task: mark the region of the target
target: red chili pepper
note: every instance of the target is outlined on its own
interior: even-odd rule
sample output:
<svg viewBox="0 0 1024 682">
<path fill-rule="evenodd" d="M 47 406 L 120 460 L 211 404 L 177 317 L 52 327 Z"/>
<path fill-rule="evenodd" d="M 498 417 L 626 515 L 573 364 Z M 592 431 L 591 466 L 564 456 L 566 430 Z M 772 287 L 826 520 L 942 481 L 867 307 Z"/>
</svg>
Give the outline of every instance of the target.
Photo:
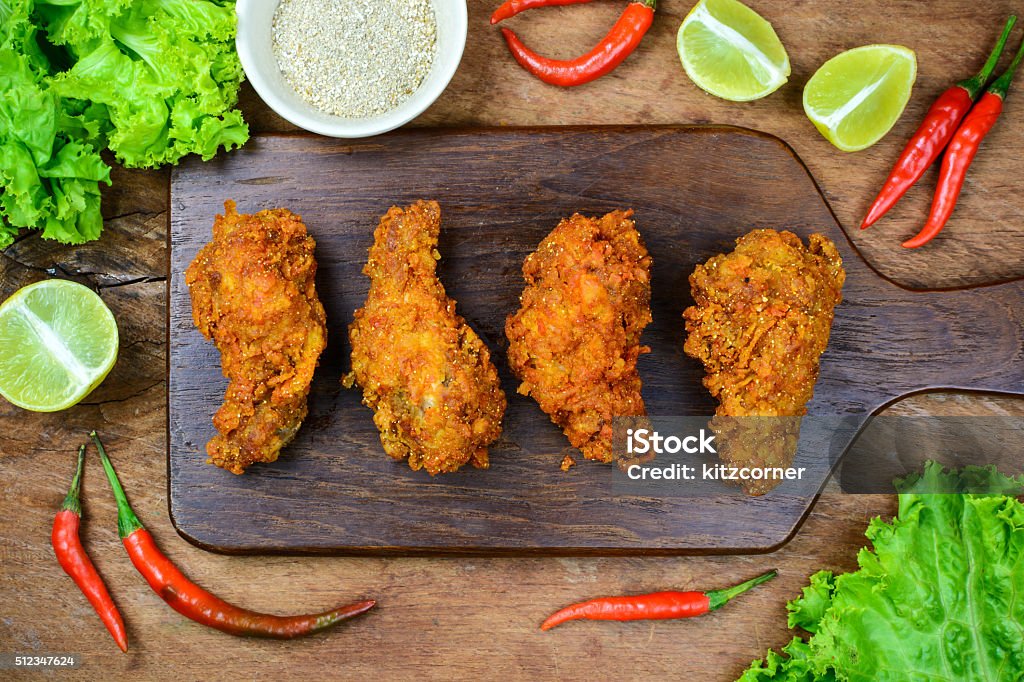
<svg viewBox="0 0 1024 682">
<path fill-rule="evenodd" d="M 490 23 L 494 25 L 519 13 L 526 10 L 550 6 L 560 6 L 574 4 L 579 4 L 591 2 L 593 0 L 507 0 L 495 10 L 491 17 Z"/>
<path fill-rule="evenodd" d="M 990 78 L 1016 20 L 1012 15 L 1007 22 L 1001 36 L 980 72 L 972 78 L 961 81 L 944 92 L 930 108 L 921 124 L 904 149 L 861 225 L 861 229 L 868 228 L 885 214 L 923 175 L 943 151 L 971 106 Z"/>
<path fill-rule="evenodd" d="M 904 242 L 903 246 L 907 248 L 917 248 L 928 243 L 941 231 L 952 215 L 968 171 L 984 139 L 994 126 L 1002 111 L 1004 101 L 1016 70 L 1024 55 L 1023 42 L 1012 63 L 1005 73 L 997 79 L 968 114 L 951 141 L 942 162 L 938 184 L 927 223 L 918 235 Z"/>
<path fill-rule="evenodd" d="M 86 446 L 81 445 L 78 452 L 77 468 L 69 491 L 54 521 L 51 537 L 51 542 L 60 565 L 79 587 L 101 619 L 121 650 L 126 653 L 128 646 L 124 622 L 103 581 L 80 541 L 79 532 L 81 518 L 80 485 Z"/>
<path fill-rule="evenodd" d="M 773 570 L 731 588 L 708 592 L 680 592 L 674 591 L 658 592 L 640 595 L 600 598 L 575 604 L 562 609 L 545 620 L 541 627 L 545 631 L 571 620 L 579 619 L 625 621 L 653 619 L 674 619 L 695 617 L 720 608 L 733 598 L 775 577 L 778 571 Z"/>
<path fill-rule="evenodd" d="M 123 489 L 99 439 L 93 431 L 91 435 L 99 451 L 118 506 L 118 529 L 124 545 L 136 569 L 145 577 L 151 588 L 175 610 L 194 621 L 233 635 L 289 639 L 318 632 L 369 610 L 375 605 L 375 601 L 367 600 L 316 614 L 291 616 L 278 616 L 246 610 L 226 602 L 199 587 L 182 574 L 165 555 L 161 553 L 150 533 L 145 529 L 129 505 Z"/>
<path fill-rule="evenodd" d="M 592 81 L 612 71 L 634 51 L 653 22 L 656 0 L 632 0 L 611 30 L 594 49 L 582 56 L 572 60 L 556 60 L 543 57 L 528 49 L 511 30 L 503 28 L 502 33 L 513 55 L 522 67 L 546 83 L 563 86 L 576 86 Z"/>
</svg>

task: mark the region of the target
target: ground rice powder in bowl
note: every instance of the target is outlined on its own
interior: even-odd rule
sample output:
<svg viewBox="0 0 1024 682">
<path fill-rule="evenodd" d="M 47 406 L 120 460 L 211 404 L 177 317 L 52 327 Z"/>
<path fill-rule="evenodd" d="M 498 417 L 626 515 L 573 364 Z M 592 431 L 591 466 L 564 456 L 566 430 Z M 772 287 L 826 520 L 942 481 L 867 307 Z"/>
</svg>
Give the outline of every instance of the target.
<svg viewBox="0 0 1024 682">
<path fill-rule="evenodd" d="M 382 115 L 398 107 L 416 91 L 430 72 L 437 50 L 437 24 L 431 0 L 282 0 L 274 14 L 272 32 L 272 48 L 283 77 L 301 98 L 317 110 L 344 118 L 369 118 Z"/>
</svg>

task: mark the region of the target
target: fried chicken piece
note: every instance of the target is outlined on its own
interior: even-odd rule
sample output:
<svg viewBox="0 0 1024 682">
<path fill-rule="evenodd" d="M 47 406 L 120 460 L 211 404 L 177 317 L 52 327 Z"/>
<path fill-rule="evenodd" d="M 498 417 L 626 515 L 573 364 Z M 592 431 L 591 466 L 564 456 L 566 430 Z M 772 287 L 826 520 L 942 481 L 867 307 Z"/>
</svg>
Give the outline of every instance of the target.
<svg viewBox="0 0 1024 682">
<path fill-rule="evenodd" d="M 240 475 L 251 463 L 276 461 L 280 451 L 295 435 L 307 412 L 307 397 L 315 368 L 326 343 L 325 313 L 315 291 L 315 240 L 309 236 L 300 217 L 285 209 L 264 210 L 254 215 L 237 214 L 234 201 L 226 201 L 224 215 L 215 217 L 212 241 L 203 247 L 185 272 L 185 280 L 190 289 L 194 323 L 206 338 L 213 340 L 221 355 L 223 375 L 230 380 L 223 404 L 212 419 L 219 433 L 207 444 L 208 462 Z"/>
<path fill-rule="evenodd" d="M 827 237 L 811 234 L 808 248 L 791 232 L 760 229 L 739 238 L 734 252 L 716 256 L 696 268 L 689 281 L 696 304 L 683 312 L 688 334 L 684 348 L 687 354 L 702 361 L 708 374 L 703 383 L 720 403 L 717 414 L 731 416 L 804 416 L 818 375 L 819 359 L 828 343 L 835 306 L 840 302 L 845 275 L 837 248 Z"/>
<path fill-rule="evenodd" d="M 440 208 L 435 201 L 419 201 L 405 210 L 393 206 L 379 222 L 364 272 L 371 280 L 369 295 L 348 329 L 352 350 L 352 370 L 342 381 L 348 388 L 357 383 L 363 390 L 363 403 L 375 410 L 374 418 L 386 453 L 397 460 L 407 459 L 412 470 L 426 469 L 431 475 L 455 471 L 468 462 L 479 469 L 489 467 L 488 446 L 500 436 L 506 400 L 488 350 L 479 337 L 456 312 L 456 306 L 436 276 L 436 264 L 440 256 L 436 249 L 440 228 Z"/>
<path fill-rule="evenodd" d="M 532 396 L 586 458 L 606 462 L 613 461 L 612 424 L 613 417 L 646 415 L 636 363 L 639 355 L 650 351 L 639 343 L 642 331 L 652 320 L 650 309 L 650 259 L 628 211 L 616 211 L 597 219 L 576 215 L 562 221 L 524 261 L 523 272 L 527 285 L 520 298 L 521 308 L 507 319 L 508 357 L 513 372 L 521 381 L 519 393 Z"/>
<path fill-rule="evenodd" d="M 688 333 L 683 350 L 704 364 L 707 374 L 703 383 L 719 403 L 712 426 L 719 435 L 719 455 L 729 466 L 788 467 L 792 462 L 799 434 L 799 417 L 805 414 L 819 371 L 819 358 L 827 347 L 835 306 L 840 303 L 845 274 L 836 246 L 823 235 L 811 234 L 807 248 L 792 232 L 759 229 L 739 238 L 734 252 L 713 257 L 689 277 L 695 305 L 683 311 Z M 746 491 L 755 496 L 769 491 L 779 480 L 744 481 Z M 773 419 L 729 419 L 735 417 L 777 417 Z"/>
</svg>

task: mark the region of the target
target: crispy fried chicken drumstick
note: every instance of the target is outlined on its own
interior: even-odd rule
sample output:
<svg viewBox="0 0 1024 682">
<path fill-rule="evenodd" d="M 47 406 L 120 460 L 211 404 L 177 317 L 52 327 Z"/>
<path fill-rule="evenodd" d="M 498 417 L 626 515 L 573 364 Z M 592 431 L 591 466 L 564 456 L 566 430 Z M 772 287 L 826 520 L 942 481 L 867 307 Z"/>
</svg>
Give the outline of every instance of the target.
<svg viewBox="0 0 1024 682">
<path fill-rule="evenodd" d="M 576 215 L 562 221 L 526 259 L 522 270 L 527 285 L 521 296 L 521 308 L 506 321 L 509 363 L 521 382 L 519 393 L 532 396 L 586 458 L 607 462 L 612 460 L 612 421 L 615 416 L 645 416 L 637 358 L 649 350 L 639 344 L 642 331 L 650 321 L 650 259 L 628 211 L 615 211 L 597 219 Z"/>
<path fill-rule="evenodd" d="M 785 467 L 792 462 L 799 430 L 799 419 L 750 420 L 728 419 L 734 417 L 799 417 L 805 414 L 819 371 L 819 359 L 828 344 L 835 306 L 840 303 L 845 274 L 836 246 L 825 236 L 811 234 L 808 247 L 792 232 L 759 229 L 739 238 L 734 252 L 713 257 L 689 276 L 695 305 L 683 311 L 687 330 L 684 352 L 703 363 L 707 373 L 703 383 L 719 403 L 713 425 L 720 436 L 719 456 L 730 466 Z M 776 480 L 745 482 L 748 494 L 763 494 L 773 487 Z"/>
<path fill-rule="evenodd" d="M 202 248 L 184 274 L 191 294 L 194 323 L 205 337 L 212 340 L 220 352 L 223 374 L 229 381 L 223 405 L 212 418 L 218 433 L 206 446 L 210 462 L 239 475 L 252 463 L 275 461 L 283 447 L 293 438 L 307 413 L 307 398 L 314 371 L 326 342 L 325 312 L 317 297 L 314 279 L 316 271 L 315 242 L 298 216 L 285 209 L 266 210 L 253 215 L 238 214 L 233 201 L 225 202 L 225 214 L 215 218 L 212 241 Z"/>
<path fill-rule="evenodd" d="M 358 384 L 363 390 L 363 403 L 375 410 L 374 418 L 386 453 L 397 460 L 406 459 L 413 470 L 426 469 L 431 475 L 455 471 L 468 462 L 479 468 L 488 468 L 488 446 L 499 437 L 506 399 L 486 345 L 456 312 L 456 306 L 436 276 L 437 246 L 440 227 L 440 208 L 435 201 L 420 201 L 405 209 L 392 207 L 379 223 L 364 271 L 371 281 L 368 297 L 348 330 L 352 349 L 352 372 L 343 379 L 346 385 Z"/>
</svg>

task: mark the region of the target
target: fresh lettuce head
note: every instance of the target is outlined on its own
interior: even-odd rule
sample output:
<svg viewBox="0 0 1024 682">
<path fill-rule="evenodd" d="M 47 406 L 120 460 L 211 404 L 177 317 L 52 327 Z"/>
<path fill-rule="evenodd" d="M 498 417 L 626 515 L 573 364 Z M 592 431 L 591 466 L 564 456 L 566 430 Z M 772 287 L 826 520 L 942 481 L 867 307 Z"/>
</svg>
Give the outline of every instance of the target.
<svg viewBox="0 0 1024 682">
<path fill-rule="evenodd" d="M 238 147 L 248 139 L 248 129 L 235 105 L 243 73 L 234 48 L 235 23 L 234 2 L 229 0 L 0 0 L 0 250 L 9 246 L 20 228 L 38 228 L 44 237 L 74 244 L 97 239 L 102 228 L 99 182 L 109 183 L 109 168 L 98 155 L 108 147 L 124 166 L 156 167 L 195 153 L 208 160 L 220 150 Z"/>
<path fill-rule="evenodd" d="M 800 627 L 813 635 L 806 641 L 796 638 L 782 650 L 785 656 L 771 652 L 765 660 L 756 662 L 740 677 L 744 682 L 834 680 L 868 681 L 901 680 L 945 680 L 961 682 L 1024 679 L 1024 504 L 1001 492 L 1019 492 L 1024 479 L 1003 476 L 991 468 L 970 467 L 961 472 L 945 472 L 939 464 L 929 463 L 922 474 L 900 482 L 899 513 L 890 524 L 874 518 L 866 533 L 873 546 L 858 553 L 859 571 L 834 577 L 826 571 L 815 575 L 801 597 L 790 604 L 790 627 Z M 964 490 L 986 490 L 978 495 Z"/>
</svg>

